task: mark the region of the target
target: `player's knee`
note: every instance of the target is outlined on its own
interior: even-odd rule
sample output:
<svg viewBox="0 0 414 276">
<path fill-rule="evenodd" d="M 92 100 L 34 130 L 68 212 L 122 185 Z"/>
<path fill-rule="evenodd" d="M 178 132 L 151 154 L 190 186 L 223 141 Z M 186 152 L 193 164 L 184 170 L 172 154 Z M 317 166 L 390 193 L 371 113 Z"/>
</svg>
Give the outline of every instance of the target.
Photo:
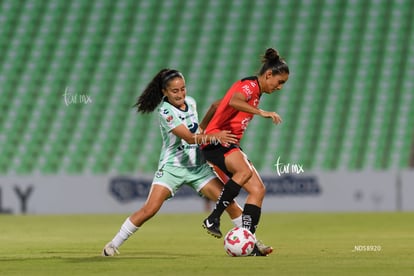
<svg viewBox="0 0 414 276">
<path fill-rule="evenodd" d="M 266 187 L 263 185 L 262 184 L 260 190 L 260 194 L 262 194 L 263 198 L 265 196 L 266 192 Z"/>
<path fill-rule="evenodd" d="M 266 189 L 264 185 L 262 184 L 260 185 L 256 185 L 249 187 L 249 191 L 248 192 L 258 200 L 262 200 L 264 198 L 266 191 Z"/>
<path fill-rule="evenodd" d="M 243 185 L 249 181 L 253 174 L 252 170 L 248 169 L 250 170 L 244 169 L 246 170 L 237 171 L 239 172 L 234 173 L 232 178 L 238 183 L 241 185 Z"/>
</svg>

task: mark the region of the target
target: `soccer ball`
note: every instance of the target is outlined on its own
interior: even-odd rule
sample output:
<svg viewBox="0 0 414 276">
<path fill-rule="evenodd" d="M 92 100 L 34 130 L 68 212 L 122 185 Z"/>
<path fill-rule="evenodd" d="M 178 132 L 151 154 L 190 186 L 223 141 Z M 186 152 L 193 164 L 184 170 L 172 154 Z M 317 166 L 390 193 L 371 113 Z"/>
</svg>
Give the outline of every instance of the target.
<svg viewBox="0 0 414 276">
<path fill-rule="evenodd" d="M 249 256 L 253 250 L 256 242 L 255 236 L 246 228 L 235 227 L 228 232 L 225 236 L 224 241 L 224 248 L 226 252 L 229 256 L 235 256 L 233 257 L 242 256 Z"/>
</svg>

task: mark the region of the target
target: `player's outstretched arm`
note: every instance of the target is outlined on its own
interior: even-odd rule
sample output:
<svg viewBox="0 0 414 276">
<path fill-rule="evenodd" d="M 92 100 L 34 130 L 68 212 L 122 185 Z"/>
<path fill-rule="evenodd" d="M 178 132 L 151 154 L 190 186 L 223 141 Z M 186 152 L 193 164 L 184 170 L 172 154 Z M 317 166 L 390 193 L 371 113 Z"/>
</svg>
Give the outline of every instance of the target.
<svg viewBox="0 0 414 276">
<path fill-rule="evenodd" d="M 278 124 L 282 122 L 281 118 L 278 114 L 274 112 L 270 112 L 262 110 L 248 104 L 245 97 L 242 93 L 234 93 L 229 103 L 230 106 L 240 111 L 249 113 L 261 116 L 265 118 L 271 118 L 273 122 L 273 123 Z"/>
<path fill-rule="evenodd" d="M 271 118 L 273 122 L 273 123 L 278 124 L 282 122 L 282 120 L 281 118 L 277 113 L 273 112 L 264 111 L 259 109 L 260 112 L 259 115 L 265 118 Z"/>
</svg>

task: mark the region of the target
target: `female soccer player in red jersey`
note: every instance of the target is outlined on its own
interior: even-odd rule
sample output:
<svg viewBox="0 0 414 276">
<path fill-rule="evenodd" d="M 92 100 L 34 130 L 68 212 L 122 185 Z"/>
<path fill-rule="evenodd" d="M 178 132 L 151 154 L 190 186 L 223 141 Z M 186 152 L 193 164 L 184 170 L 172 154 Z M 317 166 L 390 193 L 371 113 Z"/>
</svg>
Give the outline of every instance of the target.
<svg viewBox="0 0 414 276">
<path fill-rule="evenodd" d="M 288 79 L 289 75 L 289 67 L 274 48 L 268 48 L 265 53 L 262 60 L 262 66 L 258 76 L 248 77 L 234 83 L 220 102 L 213 104 L 207 114 L 212 117 L 205 130 L 205 134 L 212 134 L 224 130 L 229 130 L 238 137 L 238 142 L 233 144 L 203 144 L 203 152 L 205 159 L 227 174 L 230 179 L 226 183 L 213 211 L 203 222 L 203 226 L 211 234 L 216 237 L 221 237 L 220 224 L 220 217 L 228 204 L 238 195 L 242 186 L 248 194 L 244 207 L 242 220 L 244 227 L 255 233 L 261 214 L 261 208 L 265 192 L 265 187 L 255 168 L 241 149 L 239 143 L 249 123 L 255 114 L 272 120 L 276 125 L 282 121 L 278 113 L 261 110 L 257 107 L 263 93 L 270 94 L 281 89 Z"/>
</svg>

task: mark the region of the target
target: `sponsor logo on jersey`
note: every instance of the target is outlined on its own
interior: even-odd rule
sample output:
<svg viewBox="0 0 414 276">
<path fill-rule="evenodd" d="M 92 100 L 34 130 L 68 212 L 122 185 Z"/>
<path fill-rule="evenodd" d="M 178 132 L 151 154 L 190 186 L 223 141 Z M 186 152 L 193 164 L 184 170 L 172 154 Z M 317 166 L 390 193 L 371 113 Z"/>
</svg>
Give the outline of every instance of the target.
<svg viewBox="0 0 414 276">
<path fill-rule="evenodd" d="M 250 89 L 250 86 L 246 84 L 247 85 L 243 85 L 242 88 L 245 93 L 249 95 L 251 95 L 253 93 Z"/>
<path fill-rule="evenodd" d="M 198 147 L 198 145 L 194 144 L 182 144 L 176 148 L 178 149 L 176 150 L 180 151 L 186 149 L 197 149 Z"/>
<path fill-rule="evenodd" d="M 251 99 L 251 95 L 254 93 L 250 90 L 250 86 L 246 84 L 242 86 L 243 91 L 245 94 L 247 98 L 247 100 L 250 100 Z"/>
<path fill-rule="evenodd" d="M 248 125 L 251 120 L 252 119 L 248 117 L 244 119 L 241 121 L 241 129 L 244 130 L 246 129 Z"/>
<path fill-rule="evenodd" d="M 178 117 L 183 121 L 186 119 L 193 117 L 195 117 L 195 114 L 193 113 L 191 113 L 187 115 L 181 114 L 179 114 Z"/>
<path fill-rule="evenodd" d="M 198 128 L 198 124 L 196 122 L 192 122 L 189 126 L 188 124 L 187 126 L 191 133 L 196 133 L 196 132 Z"/>
</svg>

